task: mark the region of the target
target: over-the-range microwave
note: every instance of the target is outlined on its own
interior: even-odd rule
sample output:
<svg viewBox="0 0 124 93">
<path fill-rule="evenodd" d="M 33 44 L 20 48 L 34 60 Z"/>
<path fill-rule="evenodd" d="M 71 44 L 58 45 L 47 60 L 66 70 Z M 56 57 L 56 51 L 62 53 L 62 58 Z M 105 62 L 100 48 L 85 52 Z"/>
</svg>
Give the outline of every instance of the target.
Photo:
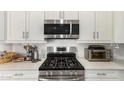
<svg viewBox="0 0 124 93">
<path fill-rule="evenodd" d="M 78 39 L 79 37 L 79 20 L 63 20 L 63 23 L 60 22 L 60 20 L 45 20 L 44 25 L 44 33 L 45 39 Z"/>
</svg>

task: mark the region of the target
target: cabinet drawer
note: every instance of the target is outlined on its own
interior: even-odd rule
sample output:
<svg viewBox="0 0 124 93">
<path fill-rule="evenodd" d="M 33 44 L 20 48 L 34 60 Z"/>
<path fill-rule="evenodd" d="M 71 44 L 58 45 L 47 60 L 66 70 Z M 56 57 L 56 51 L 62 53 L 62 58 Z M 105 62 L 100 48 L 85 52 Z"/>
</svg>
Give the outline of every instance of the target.
<svg viewBox="0 0 124 93">
<path fill-rule="evenodd" d="M 0 71 L 0 80 L 38 80 L 38 72 L 36 71 Z"/>
<path fill-rule="evenodd" d="M 91 79 L 92 81 L 92 79 L 99 80 L 119 80 L 119 74 L 117 70 L 87 70 L 85 73 L 85 79 L 87 80 Z"/>
</svg>

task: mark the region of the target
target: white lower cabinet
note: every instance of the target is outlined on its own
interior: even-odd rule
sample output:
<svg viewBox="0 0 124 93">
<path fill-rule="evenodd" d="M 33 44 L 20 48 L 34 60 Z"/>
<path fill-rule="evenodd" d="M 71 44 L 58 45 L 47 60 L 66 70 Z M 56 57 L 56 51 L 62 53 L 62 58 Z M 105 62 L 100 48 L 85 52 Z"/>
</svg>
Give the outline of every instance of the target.
<svg viewBox="0 0 124 93">
<path fill-rule="evenodd" d="M 36 80 L 37 82 L 38 78 L 38 71 L 36 70 L 37 71 L 31 70 L 27 71 L 29 70 L 25 71 L 27 70 L 22 71 L 24 70 L 15 71 L 13 70 L 11 71 L 0 71 L 0 80 L 30 80 L 28 81 L 32 80 L 30 81 L 34 80 L 35 81 Z"/>
<path fill-rule="evenodd" d="M 120 81 L 124 81 L 124 70 L 121 70 L 119 71 Z"/>
<path fill-rule="evenodd" d="M 85 80 L 88 81 L 115 81 L 120 80 L 119 70 L 86 70 L 85 73 Z"/>
</svg>

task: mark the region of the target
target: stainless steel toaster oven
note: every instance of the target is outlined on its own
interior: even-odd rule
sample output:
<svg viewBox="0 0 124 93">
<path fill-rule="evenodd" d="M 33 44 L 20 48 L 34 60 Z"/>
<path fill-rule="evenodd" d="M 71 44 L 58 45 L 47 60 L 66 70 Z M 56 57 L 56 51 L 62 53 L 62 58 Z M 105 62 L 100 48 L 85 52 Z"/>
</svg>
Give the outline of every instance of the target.
<svg viewBox="0 0 124 93">
<path fill-rule="evenodd" d="M 85 53 L 85 58 L 90 61 L 102 61 L 100 62 L 105 61 L 111 61 L 113 58 L 113 54 L 111 49 L 100 48 L 96 47 L 98 48 L 85 48 L 84 52 L 85 51 L 84 55 Z"/>
</svg>

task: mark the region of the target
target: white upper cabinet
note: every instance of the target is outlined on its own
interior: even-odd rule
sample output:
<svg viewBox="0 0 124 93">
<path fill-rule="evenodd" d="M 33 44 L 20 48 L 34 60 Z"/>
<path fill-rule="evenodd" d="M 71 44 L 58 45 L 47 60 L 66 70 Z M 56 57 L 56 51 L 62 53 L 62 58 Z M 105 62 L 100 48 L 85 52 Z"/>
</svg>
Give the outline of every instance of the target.
<svg viewBox="0 0 124 93">
<path fill-rule="evenodd" d="M 79 20 L 79 12 L 77 11 L 64 11 L 64 19 L 69 20 Z"/>
<path fill-rule="evenodd" d="M 85 41 L 90 40 L 94 40 L 95 38 L 95 12 L 79 12 L 79 22 L 80 26 L 79 24 L 80 28 L 80 35 L 79 40 L 87 40 Z"/>
<path fill-rule="evenodd" d="M 63 11 L 65 12 L 61 11 L 46 11 L 45 14 L 45 19 L 48 20 L 58 20 L 62 19 L 69 20 L 78 20 L 79 16 L 78 15 L 78 11 Z"/>
<path fill-rule="evenodd" d="M 105 11 L 101 12 L 96 12 L 96 39 L 99 40 L 112 41 L 113 37 L 112 26 L 112 12 L 108 11 L 107 12 Z"/>
<path fill-rule="evenodd" d="M 10 41 L 16 41 L 14 42 L 18 41 L 16 42 L 21 41 L 26 41 L 26 42 L 30 41 L 31 43 L 35 41 L 37 42 L 38 41 L 43 41 L 44 37 L 43 37 L 44 17 L 44 12 L 24 12 L 18 11 L 20 12 L 8 12 L 7 15 L 7 40 Z"/>
<path fill-rule="evenodd" d="M 100 43 L 108 43 L 112 42 L 113 38 L 112 25 L 112 12 L 107 12 L 104 11 L 100 12 L 79 12 L 80 29 L 80 36 L 79 41 L 86 41 L 88 44 L 89 40 L 91 44 L 92 42 L 95 43 L 99 42 Z"/>
<path fill-rule="evenodd" d="M 28 17 L 27 24 L 27 32 L 26 30 L 27 34 L 26 32 L 27 38 L 27 40 L 30 40 L 33 41 L 31 40 L 35 41 L 33 40 L 38 41 L 44 40 L 44 32 L 43 34 L 44 30 L 44 12 L 37 11 L 39 12 L 36 11 L 34 12 L 28 12 L 27 16 L 28 15 L 27 19 Z"/>
<path fill-rule="evenodd" d="M 45 19 L 50 20 L 59 20 L 60 18 L 60 12 L 58 11 L 46 11 L 44 15 L 45 15 Z"/>
<path fill-rule="evenodd" d="M 124 12 L 120 11 L 116 12 L 113 12 L 113 23 L 114 37 L 114 42 L 117 43 L 124 43 Z"/>
<path fill-rule="evenodd" d="M 4 30 L 5 32 L 4 27 L 4 19 L 5 13 L 4 12 L 0 12 L 0 42 L 2 40 L 3 42 L 4 38 Z"/>
<path fill-rule="evenodd" d="M 26 35 L 25 34 L 25 29 L 26 31 L 25 26 L 25 19 L 26 21 L 25 17 L 25 15 L 26 17 L 25 12 L 21 11 L 17 12 L 18 11 L 14 12 L 7 12 L 7 40 L 15 40 L 17 41 L 20 40 L 18 41 L 22 40 L 20 41 L 25 40 Z"/>
</svg>

